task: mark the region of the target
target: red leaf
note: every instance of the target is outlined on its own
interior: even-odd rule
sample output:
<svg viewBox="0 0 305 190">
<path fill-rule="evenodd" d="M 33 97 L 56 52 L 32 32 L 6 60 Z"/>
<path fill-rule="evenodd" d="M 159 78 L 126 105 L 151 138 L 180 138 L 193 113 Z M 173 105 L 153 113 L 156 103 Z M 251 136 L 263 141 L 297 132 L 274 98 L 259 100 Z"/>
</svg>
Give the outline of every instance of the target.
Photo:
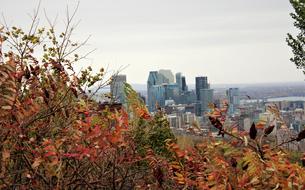
<svg viewBox="0 0 305 190">
<path fill-rule="evenodd" d="M 52 151 L 48 152 L 43 156 L 47 157 L 56 156 L 56 153 Z"/>
<path fill-rule="evenodd" d="M 75 158 L 80 156 L 80 154 L 74 153 L 67 153 L 62 155 L 65 157 L 70 158 Z"/>
</svg>

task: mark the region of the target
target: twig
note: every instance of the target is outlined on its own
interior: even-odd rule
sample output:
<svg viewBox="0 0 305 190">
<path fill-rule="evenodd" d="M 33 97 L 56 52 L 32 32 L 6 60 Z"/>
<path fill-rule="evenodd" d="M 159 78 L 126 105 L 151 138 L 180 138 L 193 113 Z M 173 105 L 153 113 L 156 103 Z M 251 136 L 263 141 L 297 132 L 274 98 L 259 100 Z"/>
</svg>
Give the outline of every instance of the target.
<svg viewBox="0 0 305 190">
<path fill-rule="evenodd" d="M 273 150 L 285 144 L 290 143 L 297 140 L 297 138 L 293 138 L 287 141 L 284 141 L 281 143 L 277 145 L 270 149 Z"/>
</svg>

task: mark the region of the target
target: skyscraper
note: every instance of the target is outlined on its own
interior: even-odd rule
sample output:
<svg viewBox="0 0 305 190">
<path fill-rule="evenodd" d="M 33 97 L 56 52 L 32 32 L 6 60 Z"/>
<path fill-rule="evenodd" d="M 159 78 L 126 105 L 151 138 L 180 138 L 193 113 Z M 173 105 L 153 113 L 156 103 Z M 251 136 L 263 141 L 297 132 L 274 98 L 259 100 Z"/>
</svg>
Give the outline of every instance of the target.
<svg viewBox="0 0 305 190">
<path fill-rule="evenodd" d="M 186 80 L 185 76 L 182 76 L 182 91 L 184 92 L 188 91 L 188 86 L 187 88 Z"/>
<path fill-rule="evenodd" d="M 240 97 L 239 88 L 229 88 L 226 92 L 228 100 L 229 106 L 229 115 L 233 115 L 237 113 L 238 112 L 237 108 L 239 107 L 240 103 Z"/>
<path fill-rule="evenodd" d="M 208 110 L 208 105 L 211 103 L 213 103 L 213 94 L 214 90 L 212 89 L 200 89 L 200 98 L 201 106 L 201 110 L 203 113 L 208 111 L 209 109 Z"/>
<path fill-rule="evenodd" d="M 179 72 L 175 74 L 176 82 L 172 83 L 168 82 L 173 80 L 171 78 L 172 75 L 170 70 L 160 70 L 160 72 L 154 71 L 150 71 L 147 82 L 147 103 L 149 111 L 152 112 L 156 111 L 156 105 L 161 107 L 165 107 L 166 102 L 172 102 L 175 104 L 181 104 L 194 105 L 194 113 L 199 116 L 201 116 L 201 113 L 208 110 L 208 104 L 213 101 L 213 90 L 209 88 L 207 77 L 196 77 L 196 91 L 188 91 L 188 89 L 185 76 L 184 76 Z"/>
<path fill-rule="evenodd" d="M 159 72 L 159 74 L 163 75 L 164 77 L 168 79 L 168 83 L 174 83 L 174 76 L 171 70 L 167 69 L 160 69 Z"/>
<path fill-rule="evenodd" d="M 177 101 L 179 97 L 179 89 L 177 84 L 173 83 L 171 84 L 163 84 L 163 85 L 165 89 L 165 95 L 164 93 L 165 100 L 167 100 L 171 99 Z"/>
<path fill-rule="evenodd" d="M 164 107 L 165 103 L 165 99 L 166 101 L 164 94 L 165 96 L 165 86 L 163 85 L 155 85 L 151 87 L 149 96 L 148 97 L 150 102 L 149 103 L 149 111 L 152 112 L 156 110 L 156 106 Z"/>
<path fill-rule="evenodd" d="M 148 78 L 147 85 L 147 90 L 148 100 L 147 102 L 149 111 L 151 112 L 155 111 L 156 107 L 156 103 L 157 104 L 162 107 L 165 103 L 165 100 L 170 99 L 176 99 L 177 94 L 179 94 L 179 90 L 177 84 L 173 83 L 169 83 L 169 79 L 163 74 L 160 73 L 156 71 L 151 71 Z M 171 74 L 170 70 L 166 70 L 169 71 Z"/>
<path fill-rule="evenodd" d="M 169 79 L 165 77 L 165 76 L 161 74 L 157 71 L 150 71 L 147 83 L 147 88 L 148 88 L 154 85 L 160 85 L 164 83 L 169 83 Z"/>
<path fill-rule="evenodd" d="M 196 102 L 196 96 L 195 91 L 187 91 L 183 92 L 182 94 L 180 94 L 178 99 L 176 103 L 181 104 L 191 104 Z"/>
<path fill-rule="evenodd" d="M 153 87 L 156 85 L 160 85 L 160 80 L 158 78 L 159 75 L 157 71 L 151 71 L 149 74 L 149 76 L 147 82 L 147 95 L 148 97 L 147 102 L 149 111 L 153 111 L 153 110 L 155 106 L 155 101 L 156 101 L 154 96 L 153 96 L 155 92 L 154 91 Z"/>
<path fill-rule="evenodd" d="M 196 83 L 196 94 L 197 100 L 201 105 L 201 113 L 208 111 L 208 104 L 213 102 L 213 89 L 210 89 L 210 85 L 208 84 L 208 80 L 206 76 L 195 77 Z"/>
<path fill-rule="evenodd" d="M 196 95 L 198 102 L 200 99 L 200 89 L 208 89 L 209 87 L 208 80 L 207 82 L 207 77 L 205 76 L 203 77 L 202 75 L 201 77 L 197 77 L 195 78 L 196 82 L 195 80 L 196 84 L 195 82 L 196 88 Z"/>
<path fill-rule="evenodd" d="M 118 75 L 116 76 L 115 76 L 111 84 L 110 83 L 110 88 L 112 96 L 116 102 L 118 102 L 124 104 L 126 102 L 126 98 L 124 90 L 124 84 L 126 81 L 126 75 Z"/>
<path fill-rule="evenodd" d="M 182 73 L 178 72 L 180 73 L 176 73 L 176 84 L 177 84 L 179 89 L 179 93 L 183 92 L 182 91 Z"/>
</svg>

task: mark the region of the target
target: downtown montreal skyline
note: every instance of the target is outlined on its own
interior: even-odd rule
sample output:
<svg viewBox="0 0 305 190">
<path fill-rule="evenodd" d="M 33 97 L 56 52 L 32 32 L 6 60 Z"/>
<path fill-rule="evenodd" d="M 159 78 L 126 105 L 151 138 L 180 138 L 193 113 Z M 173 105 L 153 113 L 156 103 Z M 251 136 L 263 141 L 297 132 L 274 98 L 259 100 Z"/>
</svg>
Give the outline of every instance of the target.
<svg viewBox="0 0 305 190">
<path fill-rule="evenodd" d="M 197 76 L 208 76 L 211 83 L 215 84 L 246 83 L 295 82 L 304 81 L 304 74 L 296 69 L 294 64 L 288 61 L 292 54 L 285 40 L 287 32 L 294 33 L 293 21 L 288 14 L 293 11 L 288 0 L 271 0 L 267 1 L 259 0 L 234 0 L 229 3 L 225 0 L 216 1 L 198 0 L 185 1 L 179 0 L 156 0 L 152 1 L 144 0 L 115 1 L 95 0 L 81 1 L 76 15 L 75 22 L 80 21 L 72 39 L 79 41 L 86 39 L 90 34 L 91 38 L 83 50 L 97 49 L 89 57 L 76 67 L 80 68 L 90 65 L 96 70 L 102 66 L 109 67 L 110 72 L 118 70 L 123 67 L 122 74 L 126 74 L 130 83 L 146 84 L 149 71 L 157 71 L 161 69 L 169 69 L 174 72 L 182 72 L 188 80 L 192 80 Z M 30 18 L 26 15 L 32 12 L 39 2 L 35 0 L 22 1 L 14 0 L 2 0 L 0 11 L 5 17 L 9 24 L 23 27 L 30 25 Z M 52 1 L 42 0 L 40 14 L 42 27 L 45 23 L 44 8 L 50 19 L 54 19 L 58 14 L 57 24 L 59 33 L 62 29 L 66 4 L 72 11 L 79 1 L 71 0 L 66 1 L 58 0 Z"/>
</svg>

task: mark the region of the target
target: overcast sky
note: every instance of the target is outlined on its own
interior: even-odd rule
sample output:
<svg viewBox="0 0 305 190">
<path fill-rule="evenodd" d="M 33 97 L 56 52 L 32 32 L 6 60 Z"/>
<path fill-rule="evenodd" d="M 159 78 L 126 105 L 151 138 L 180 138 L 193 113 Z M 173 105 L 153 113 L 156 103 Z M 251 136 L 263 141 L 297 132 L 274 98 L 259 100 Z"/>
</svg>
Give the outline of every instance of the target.
<svg viewBox="0 0 305 190">
<path fill-rule="evenodd" d="M 88 35 L 92 35 L 87 48 L 91 49 L 98 48 L 95 52 L 91 54 L 85 64 L 91 65 L 95 68 L 109 65 L 110 70 L 115 70 L 121 67 L 128 66 L 122 73 L 127 74 L 127 81 L 133 83 L 146 83 L 149 70 L 170 69 L 174 72 L 182 72 L 186 77 L 188 83 L 194 83 L 195 76 L 201 75 L 208 76 L 210 83 L 256 83 L 273 82 L 304 81 L 304 76 L 289 60 L 291 52 L 285 41 L 286 33 L 295 31 L 289 14 L 292 10 L 288 0 L 219 0 L 215 1 L 209 0 L 80 0 L 80 6 L 75 21 L 82 20 L 74 36 L 76 40 L 85 39 Z M 0 0 L 0 12 L 4 14 L 8 23 L 12 25 L 19 25 L 24 26 L 31 21 L 26 13 L 31 13 L 37 4 L 39 0 Z M 59 27 L 64 19 L 66 5 L 73 9 L 79 1 L 49 0 L 41 0 L 41 10 L 45 9 L 52 19 L 58 14 Z M 41 11 L 42 20 L 44 19 L 43 11 Z"/>
</svg>

